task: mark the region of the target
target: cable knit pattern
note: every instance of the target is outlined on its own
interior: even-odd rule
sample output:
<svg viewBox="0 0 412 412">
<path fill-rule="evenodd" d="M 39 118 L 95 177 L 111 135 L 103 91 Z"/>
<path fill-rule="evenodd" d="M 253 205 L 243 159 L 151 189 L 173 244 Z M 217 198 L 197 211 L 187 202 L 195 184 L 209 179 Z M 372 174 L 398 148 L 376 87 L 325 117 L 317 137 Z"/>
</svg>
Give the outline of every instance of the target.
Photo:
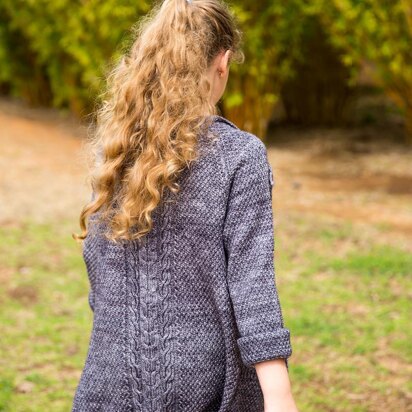
<svg viewBox="0 0 412 412">
<path fill-rule="evenodd" d="M 154 229 L 141 241 L 111 243 L 103 236 L 104 226 L 96 223 L 94 215 L 90 220 L 90 231 L 84 243 L 83 254 L 90 283 L 89 304 L 94 316 L 88 352 L 82 374 L 73 401 L 72 412 L 112 411 L 124 412 L 263 412 L 263 399 L 254 364 L 269 359 L 284 358 L 289 369 L 288 360 L 292 353 L 289 330 L 285 326 L 275 281 L 274 258 L 274 234 L 272 207 L 273 174 L 263 142 L 253 134 L 243 131 L 222 116 L 214 116 L 208 133 L 199 137 L 200 158 L 180 176 L 180 193 L 168 193 L 153 215 Z"/>
<path fill-rule="evenodd" d="M 139 299 L 140 295 L 138 270 L 139 266 L 139 253 L 135 241 L 129 249 L 131 254 L 129 273 L 135 273 L 135 276 L 129 276 L 129 294 L 128 298 L 129 320 L 130 333 L 129 338 L 130 347 L 129 348 L 130 370 L 130 385 L 132 393 L 132 399 L 134 399 L 134 403 L 141 406 L 143 402 L 142 375 L 140 357 L 140 346 L 139 313 Z"/>
</svg>

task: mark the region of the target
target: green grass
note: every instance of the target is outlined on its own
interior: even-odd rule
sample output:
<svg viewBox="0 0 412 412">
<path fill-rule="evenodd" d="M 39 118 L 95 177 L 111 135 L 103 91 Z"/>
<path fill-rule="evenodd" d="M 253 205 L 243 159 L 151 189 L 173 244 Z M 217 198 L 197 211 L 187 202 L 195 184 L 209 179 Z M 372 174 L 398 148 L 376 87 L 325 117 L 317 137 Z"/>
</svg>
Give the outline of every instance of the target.
<svg viewBox="0 0 412 412">
<path fill-rule="evenodd" d="M 363 253 L 355 252 L 350 253 L 343 259 L 335 259 L 330 262 L 331 268 L 337 271 L 350 272 L 361 275 L 378 276 L 387 276 L 412 275 L 412 254 L 406 252 L 389 246 L 381 246 L 377 247 L 375 246 L 369 251 Z"/>
<path fill-rule="evenodd" d="M 291 331 L 293 352 L 290 362 L 290 374 L 295 398 L 301 411 L 404 411 L 408 394 L 412 389 L 406 366 L 412 362 L 410 315 L 412 311 L 410 291 L 412 287 L 412 256 L 398 245 L 381 243 L 384 237 L 376 237 L 376 232 L 366 233 L 349 224 L 338 224 L 319 220 L 315 222 L 292 216 L 287 227 L 277 228 L 276 263 L 277 282 L 286 324 Z M 14 412 L 39 411 L 68 411 L 85 360 L 92 323 L 92 314 L 87 303 L 88 283 L 80 247 L 72 240 L 70 233 L 77 228 L 71 223 L 41 225 L 28 223 L 0 229 L 0 320 L 2 327 L 0 377 L 0 411 Z"/>
<path fill-rule="evenodd" d="M 86 353 L 92 319 L 87 300 L 88 285 L 80 247 L 70 236 L 71 229 L 68 223 L 61 223 L 57 226 L 26 223 L 19 226 L 0 229 L 0 260 L 3 264 L 0 272 L 1 282 L 0 321 L 2 325 L 2 338 L 0 342 L 0 350 L 2 354 L 0 384 L 0 411 L 18 412 L 23 411 L 65 411 L 70 410 L 71 399 Z"/>
<path fill-rule="evenodd" d="M 406 411 L 407 393 L 411 391 L 410 372 L 404 366 L 412 363 L 412 334 L 410 326 L 412 278 L 412 255 L 398 246 L 382 243 L 385 235 L 375 238 L 375 232 L 364 233 L 356 227 L 319 221 L 309 223 L 297 218 L 290 227 L 283 228 L 275 256 L 282 256 L 277 261 L 277 280 L 286 323 L 291 330 L 293 353 L 289 363 L 293 388 L 301 411 Z M 289 243 L 293 244 L 293 253 L 289 253 L 291 249 Z"/>
</svg>

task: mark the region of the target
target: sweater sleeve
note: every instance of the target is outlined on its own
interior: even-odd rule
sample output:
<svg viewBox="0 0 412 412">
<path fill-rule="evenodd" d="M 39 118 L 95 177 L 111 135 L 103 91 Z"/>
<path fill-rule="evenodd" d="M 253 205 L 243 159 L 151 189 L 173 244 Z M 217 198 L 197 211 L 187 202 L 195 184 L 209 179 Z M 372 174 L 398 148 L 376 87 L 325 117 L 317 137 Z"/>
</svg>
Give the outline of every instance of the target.
<svg viewBox="0 0 412 412">
<path fill-rule="evenodd" d="M 97 235 L 93 229 L 92 225 L 96 216 L 89 217 L 89 223 L 87 236 L 83 242 L 82 254 L 86 269 L 87 277 L 89 282 L 88 301 L 90 309 L 94 312 L 95 302 L 95 294 L 96 282 L 98 267 L 98 248 L 99 248 Z M 94 200 L 95 194 L 96 193 L 92 192 L 91 200 Z"/>
<path fill-rule="evenodd" d="M 95 304 L 95 288 L 96 278 L 98 266 L 98 262 L 96 258 L 97 240 L 95 234 L 88 233 L 83 245 L 83 257 L 85 264 L 89 283 L 88 300 L 89 306 L 93 313 L 94 312 Z"/>
<path fill-rule="evenodd" d="M 273 176 L 265 145 L 258 137 L 251 135 L 241 159 L 234 170 L 224 224 L 224 242 L 227 261 L 227 278 L 229 291 L 239 332 L 238 345 L 244 365 L 250 366 L 261 361 L 279 358 L 284 358 L 288 370 L 288 358 L 292 353 L 289 329 L 285 328 L 275 280 L 274 257 L 274 232 L 272 200 Z"/>
<path fill-rule="evenodd" d="M 96 286 L 97 280 L 97 274 L 99 262 L 99 241 L 98 236 L 93 226 L 96 219 L 96 215 L 89 216 L 88 233 L 83 243 L 83 249 L 82 253 L 85 264 L 89 282 L 88 301 L 90 309 L 94 312 L 95 304 Z M 99 145 L 95 160 L 95 165 L 98 166 L 104 161 L 104 154 L 103 147 Z M 94 201 L 96 197 L 96 193 L 92 187 L 90 202 Z"/>
<path fill-rule="evenodd" d="M 92 312 L 94 312 L 95 294 L 93 281 L 94 277 L 94 268 L 93 263 L 90 256 L 90 252 L 84 247 L 83 248 L 83 257 L 86 265 L 86 269 L 88 278 L 88 300 L 89 306 Z"/>
</svg>

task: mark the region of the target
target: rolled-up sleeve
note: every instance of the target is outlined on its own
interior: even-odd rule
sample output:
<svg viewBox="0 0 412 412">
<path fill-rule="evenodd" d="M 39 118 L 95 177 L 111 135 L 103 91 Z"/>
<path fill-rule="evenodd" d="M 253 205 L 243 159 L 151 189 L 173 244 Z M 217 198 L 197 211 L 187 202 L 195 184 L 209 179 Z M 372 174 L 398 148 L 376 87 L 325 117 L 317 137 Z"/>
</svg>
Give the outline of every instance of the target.
<svg viewBox="0 0 412 412">
<path fill-rule="evenodd" d="M 274 243 L 274 230 L 272 200 L 272 189 L 274 185 L 272 169 L 268 161 L 266 147 L 258 137 L 249 134 L 246 146 L 238 163 L 233 170 L 232 179 L 224 226 L 224 242 L 227 261 L 227 282 L 239 332 L 238 345 L 243 363 L 248 366 L 252 366 L 256 363 L 271 359 L 284 358 L 288 369 L 288 358 L 292 353 L 289 329 L 285 328 L 275 278 Z"/>
</svg>

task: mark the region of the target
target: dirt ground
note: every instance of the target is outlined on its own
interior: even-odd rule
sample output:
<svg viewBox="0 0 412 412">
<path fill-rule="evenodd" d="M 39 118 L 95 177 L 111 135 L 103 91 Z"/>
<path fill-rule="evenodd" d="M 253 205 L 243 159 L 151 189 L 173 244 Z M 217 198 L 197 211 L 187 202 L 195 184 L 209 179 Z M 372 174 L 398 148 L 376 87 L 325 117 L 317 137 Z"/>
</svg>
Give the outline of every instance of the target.
<svg viewBox="0 0 412 412">
<path fill-rule="evenodd" d="M 274 206 L 277 221 L 281 221 L 291 210 L 309 217 L 314 214 L 361 224 L 378 225 L 385 228 L 386 236 L 408 239 L 412 234 L 412 148 L 387 140 L 375 138 L 376 130 L 320 130 L 302 131 L 290 129 L 274 130 L 271 140 L 275 143 L 268 146 L 268 153 L 275 177 Z M 82 206 L 88 201 L 90 195 L 87 180 L 86 162 L 83 142 L 87 129 L 69 116 L 64 116 L 52 110 L 30 109 L 8 100 L 0 100 L 0 134 L 1 142 L 0 167 L 0 223 L 12 223 L 22 220 L 47 221 L 64 217 L 76 219 Z"/>
<path fill-rule="evenodd" d="M 78 125 L 71 119 L 60 116 L 54 111 L 28 109 L 4 100 L 0 104 L 0 139 L 1 143 L 0 166 L 0 222 L 4 224 L 28 219 L 38 222 L 43 222 L 64 217 L 72 218 L 77 215 L 82 204 L 88 200 L 89 193 L 86 183 L 86 164 L 82 150 L 85 133 L 85 128 Z"/>
<path fill-rule="evenodd" d="M 411 237 L 412 233 L 412 147 L 391 141 L 388 132 L 365 128 L 350 130 L 283 130 L 274 132 L 274 144 L 268 147 L 269 159 L 274 171 L 275 183 L 274 199 L 276 212 L 280 220 L 292 210 L 305 216 L 326 217 L 333 220 L 348 222 L 363 227 L 375 227 L 384 228 L 384 235 L 391 241 L 400 240 L 403 245 L 412 249 Z"/>
</svg>

